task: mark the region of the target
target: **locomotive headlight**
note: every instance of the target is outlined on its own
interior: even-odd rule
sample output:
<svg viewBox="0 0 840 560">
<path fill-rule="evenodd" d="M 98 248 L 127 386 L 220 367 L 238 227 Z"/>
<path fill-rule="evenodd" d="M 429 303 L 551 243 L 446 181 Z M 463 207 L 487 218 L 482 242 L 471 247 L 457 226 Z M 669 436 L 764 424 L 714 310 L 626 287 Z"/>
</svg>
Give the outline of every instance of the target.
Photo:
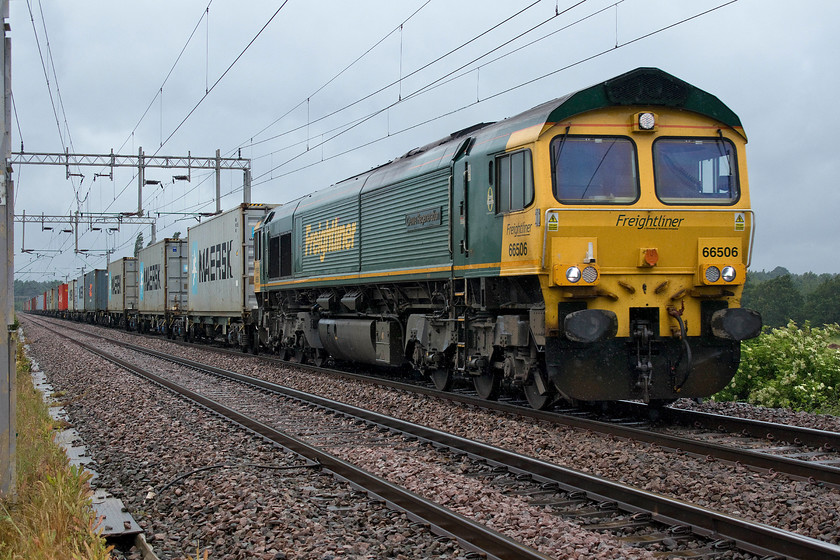
<svg viewBox="0 0 840 560">
<path fill-rule="evenodd" d="M 581 270 L 575 266 L 570 266 L 566 271 L 566 278 L 568 282 L 572 283 L 576 283 L 580 280 L 581 276 Z"/>
<path fill-rule="evenodd" d="M 651 132 L 656 131 L 658 118 L 655 113 L 646 111 L 633 114 L 632 128 L 634 132 Z"/>
<path fill-rule="evenodd" d="M 721 275 L 724 281 L 729 282 L 734 281 L 737 275 L 736 269 L 731 266 L 725 266 L 722 270 Z"/>
<path fill-rule="evenodd" d="M 717 282 L 721 276 L 721 272 L 719 268 L 715 266 L 710 266 L 706 268 L 705 275 L 706 280 L 711 283 Z"/>
<path fill-rule="evenodd" d="M 585 282 L 590 284 L 595 282 L 598 278 L 598 271 L 595 267 L 591 266 L 586 266 L 582 272 L 582 277 Z"/>
</svg>

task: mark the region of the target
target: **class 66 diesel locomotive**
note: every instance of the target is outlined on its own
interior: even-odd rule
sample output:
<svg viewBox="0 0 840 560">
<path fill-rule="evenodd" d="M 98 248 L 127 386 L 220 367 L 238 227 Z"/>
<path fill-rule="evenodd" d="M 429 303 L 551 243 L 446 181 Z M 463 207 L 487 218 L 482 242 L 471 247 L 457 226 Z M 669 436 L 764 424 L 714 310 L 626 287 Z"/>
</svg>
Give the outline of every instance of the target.
<svg viewBox="0 0 840 560">
<path fill-rule="evenodd" d="M 756 312 L 739 307 L 756 223 L 750 207 L 745 150 L 746 138 L 738 116 L 717 98 L 659 69 L 643 67 L 497 122 L 479 124 L 417 149 L 386 164 L 273 209 L 255 229 L 255 288 L 259 309 L 254 318 L 255 342 L 294 361 L 350 362 L 417 370 L 445 390 L 458 380 L 471 382 L 480 396 L 491 400 L 508 391 L 520 393 L 537 409 L 562 399 L 575 403 L 636 399 L 660 405 L 682 397 L 705 397 L 725 387 L 738 368 L 741 341 L 759 335 L 762 320 Z"/>
</svg>

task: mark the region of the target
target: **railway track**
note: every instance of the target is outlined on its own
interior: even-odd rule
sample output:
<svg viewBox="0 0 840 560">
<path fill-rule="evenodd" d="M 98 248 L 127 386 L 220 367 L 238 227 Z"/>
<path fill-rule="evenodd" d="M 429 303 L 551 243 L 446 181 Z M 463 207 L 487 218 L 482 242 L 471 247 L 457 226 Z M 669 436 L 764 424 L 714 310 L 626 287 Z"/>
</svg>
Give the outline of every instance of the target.
<svg viewBox="0 0 840 560">
<path fill-rule="evenodd" d="M 557 515 L 585 519 L 593 530 L 614 531 L 638 530 L 626 540 L 636 545 L 678 540 L 693 541 L 693 554 L 704 555 L 715 554 L 731 546 L 758 555 L 771 555 L 798 558 L 811 558 L 840 555 L 840 549 L 827 543 L 722 514 L 717 512 L 553 465 L 514 453 L 378 414 L 285 388 L 250 377 L 217 369 L 143 348 L 126 345 L 134 350 L 233 380 L 294 399 L 307 401 L 312 406 L 335 411 L 349 418 L 393 432 L 401 437 L 418 438 L 430 445 L 439 446 L 449 453 L 468 457 L 476 464 L 469 474 L 507 486 L 509 491 L 533 498 L 536 505 L 549 505 Z M 524 558 L 522 551 L 512 552 L 513 556 L 485 549 L 490 556 Z M 251 419 L 244 422 L 253 430 L 261 433 L 264 425 Z M 471 543 L 444 523 L 438 529 Z M 329 467 L 327 459 L 313 458 Z M 380 496 L 382 489 L 368 490 Z M 390 503 L 401 503 L 383 496 Z M 214 398 L 201 404 L 215 403 Z M 482 536 L 477 539 L 486 543 L 486 537 Z M 653 521 L 659 528 L 650 528 Z"/>
<path fill-rule="evenodd" d="M 499 412 L 510 413 L 542 421 L 646 443 L 660 447 L 744 466 L 763 473 L 782 473 L 796 479 L 840 488 L 840 433 L 672 408 L 657 409 L 658 422 L 648 422 L 651 413 L 646 404 L 628 402 L 612 403 L 610 413 L 599 414 L 577 409 L 538 412 L 523 402 L 499 400 L 489 401 L 479 398 L 471 391 L 440 391 L 422 382 L 414 383 L 306 364 L 291 363 L 272 356 L 261 355 L 257 358 L 276 364 L 289 365 L 346 378 L 373 381 L 381 385 L 431 396 Z M 240 352 L 212 346 L 200 346 L 213 352 L 238 356 L 246 356 Z M 194 344 L 172 341 L 185 347 L 196 348 Z M 674 429 L 679 425 L 686 429 Z"/>
</svg>

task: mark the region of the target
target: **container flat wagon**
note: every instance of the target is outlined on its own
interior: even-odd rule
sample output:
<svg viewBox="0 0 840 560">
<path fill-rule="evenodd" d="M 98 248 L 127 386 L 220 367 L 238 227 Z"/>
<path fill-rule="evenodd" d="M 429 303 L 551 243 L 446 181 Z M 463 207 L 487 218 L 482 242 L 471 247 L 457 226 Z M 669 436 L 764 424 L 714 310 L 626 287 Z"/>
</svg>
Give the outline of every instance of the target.
<svg viewBox="0 0 840 560">
<path fill-rule="evenodd" d="M 103 320 L 107 312 L 107 271 L 103 269 L 97 269 L 84 274 L 84 281 L 85 321 L 92 323 L 97 323 Z"/>
<path fill-rule="evenodd" d="M 188 304 L 188 269 L 187 240 L 168 238 L 140 250 L 137 258 L 138 268 L 138 330 L 142 332 L 158 332 L 171 337 L 174 330 L 179 328 Z"/>
<path fill-rule="evenodd" d="M 254 290 L 254 229 L 274 206 L 263 204 L 242 204 L 189 229 L 188 233 L 189 255 L 189 306 L 186 320 L 178 333 L 186 339 L 192 338 L 221 341 L 244 348 L 253 347 L 255 319 L 258 307 Z"/>
<path fill-rule="evenodd" d="M 125 257 L 109 264 L 108 269 L 108 299 L 107 306 L 108 310 L 107 319 L 108 325 L 126 329 L 130 328 L 135 324 L 138 310 L 138 268 L 137 259 L 133 257 Z"/>
</svg>

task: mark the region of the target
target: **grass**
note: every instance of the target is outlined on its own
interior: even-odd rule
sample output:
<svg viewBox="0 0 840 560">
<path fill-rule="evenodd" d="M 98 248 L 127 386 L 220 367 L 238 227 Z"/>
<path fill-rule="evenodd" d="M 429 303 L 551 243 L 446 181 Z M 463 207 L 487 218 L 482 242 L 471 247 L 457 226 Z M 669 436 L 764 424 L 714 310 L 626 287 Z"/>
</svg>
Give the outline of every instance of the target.
<svg viewBox="0 0 840 560">
<path fill-rule="evenodd" d="M 50 559 L 97 560 L 110 558 L 110 549 L 101 536 L 91 501 L 92 493 L 89 486 L 90 474 L 71 466 L 63 450 L 52 438 L 59 424 L 50 418 L 46 405 L 32 383 L 29 363 L 18 343 L 16 380 L 17 386 L 16 496 L 0 500 L 0 560 L 46 560 Z"/>
</svg>

